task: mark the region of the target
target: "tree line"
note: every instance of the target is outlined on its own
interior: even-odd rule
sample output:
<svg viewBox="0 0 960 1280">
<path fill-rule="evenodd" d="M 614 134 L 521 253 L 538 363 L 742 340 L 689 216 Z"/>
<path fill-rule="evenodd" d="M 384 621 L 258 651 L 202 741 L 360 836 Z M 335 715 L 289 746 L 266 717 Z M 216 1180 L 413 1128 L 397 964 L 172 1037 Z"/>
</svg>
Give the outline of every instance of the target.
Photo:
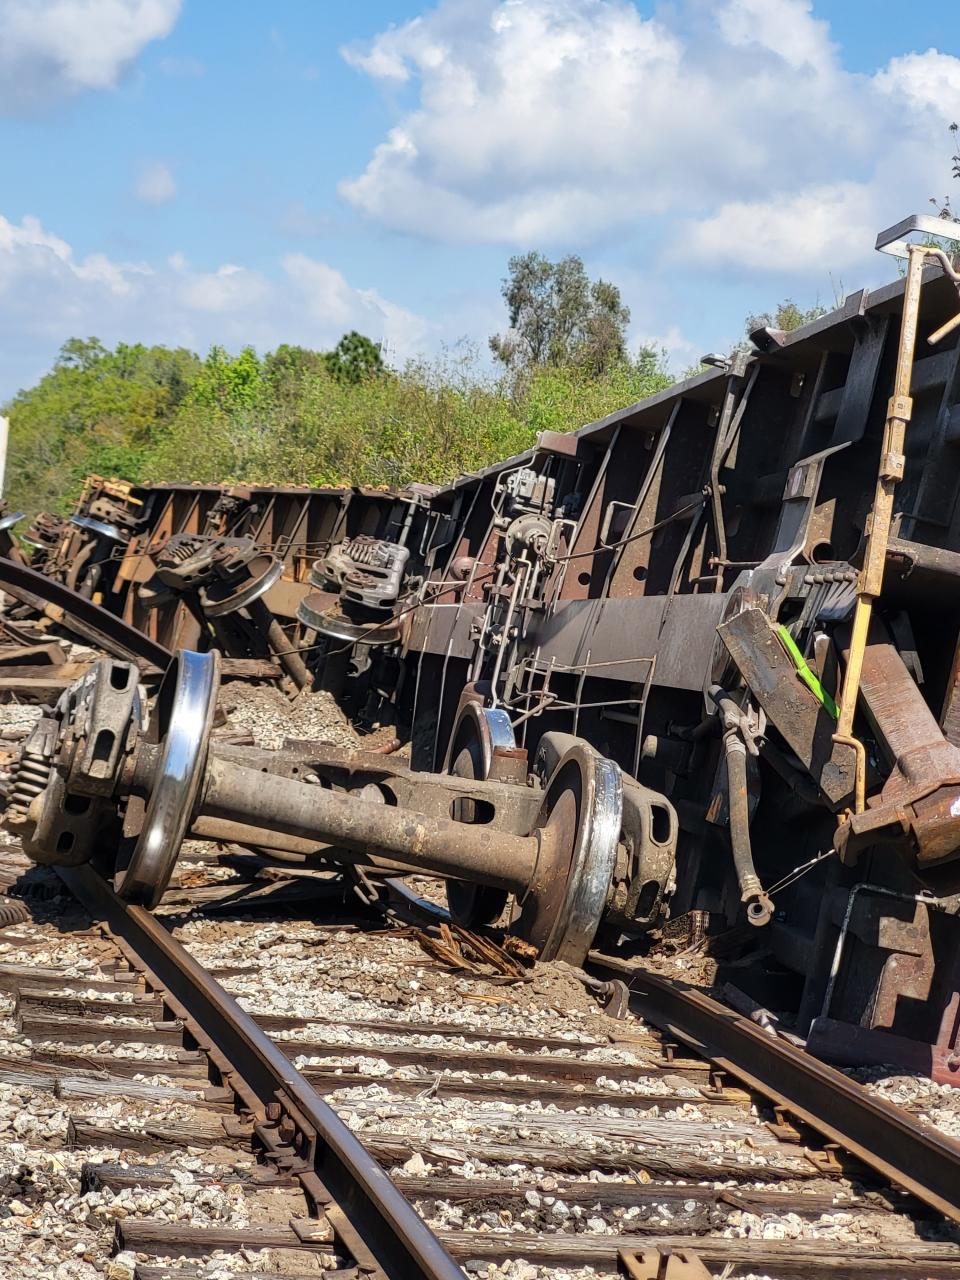
<svg viewBox="0 0 960 1280">
<path fill-rule="evenodd" d="M 629 314 L 615 285 L 588 277 L 581 260 L 572 255 L 555 262 L 532 252 L 512 258 L 502 288 L 510 327 L 490 340 L 493 369 L 476 348 L 460 344 L 431 359 L 416 359 L 392 369 L 376 343 L 356 332 L 347 333 L 331 352 L 284 344 L 261 356 L 250 346 L 233 355 L 216 345 L 203 357 L 184 348 L 121 343 L 110 349 L 94 338 L 68 340 L 47 375 L 17 394 L 4 408 L 11 421 L 6 492 L 9 503 L 28 512 L 70 510 L 86 474 L 95 473 L 135 481 L 398 486 L 414 480 L 441 483 L 529 448 L 541 430 L 569 431 L 666 387 L 672 381 L 662 352 L 645 347 L 631 354 L 626 339 Z"/>
</svg>

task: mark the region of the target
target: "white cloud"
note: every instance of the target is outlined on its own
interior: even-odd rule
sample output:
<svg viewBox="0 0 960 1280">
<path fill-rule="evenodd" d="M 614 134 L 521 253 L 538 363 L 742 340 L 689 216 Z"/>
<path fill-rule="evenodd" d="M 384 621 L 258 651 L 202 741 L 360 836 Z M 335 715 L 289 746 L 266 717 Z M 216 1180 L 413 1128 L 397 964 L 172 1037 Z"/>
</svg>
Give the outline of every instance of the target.
<svg viewBox="0 0 960 1280">
<path fill-rule="evenodd" d="M 829 26 L 827 22 L 812 18 L 812 0 L 728 0 L 717 10 L 717 24 L 724 38 L 731 46 L 764 50 L 774 54 L 791 68 L 830 72 L 835 62 L 836 48 L 829 39 Z"/>
<path fill-rule="evenodd" d="M 604 187 L 630 154 L 630 168 L 642 166 L 643 141 L 633 111 L 646 86 L 667 92 L 676 78 L 681 50 L 676 40 L 658 23 L 642 19 L 631 4 L 577 0 L 538 0 L 470 3 L 448 0 L 427 15 L 378 37 L 366 51 L 346 51 L 349 62 L 386 83 L 418 78 L 421 105 L 398 124 L 376 149 L 364 174 L 341 185 L 342 194 L 357 207 L 391 226 L 445 237 L 516 240 L 582 225 L 597 229 L 610 220 Z M 672 112 L 662 100 L 659 114 Z M 651 182 L 651 201 L 659 199 Z"/>
<path fill-rule="evenodd" d="M 64 289 L 65 298 L 88 287 L 92 294 L 124 297 L 131 294 L 134 280 L 153 274 L 149 268 L 139 264 L 115 264 L 100 253 L 78 261 L 68 243 L 54 234 L 46 231 L 37 218 L 26 216 L 18 226 L 0 215 L 0 294 L 5 311 L 20 307 L 20 292 L 29 295 L 41 282 L 49 288 L 54 306 L 56 288 Z M 44 330 L 53 322 L 53 315 L 36 318 Z"/>
<path fill-rule="evenodd" d="M 338 270 L 300 253 L 285 256 L 282 264 L 291 286 L 301 295 L 308 316 L 327 331 L 339 334 L 355 328 L 370 335 L 380 335 L 389 351 L 405 355 L 415 354 L 428 326 L 421 318 L 384 298 L 375 289 L 355 289 Z"/>
<path fill-rule="evenodd" d="M 169 34 L 179 14 L 181 0 L 0 0 L 0 109 L 16 111 L 36 107 L 83 90 L 111 88 L 146 45 Z"/>
<path fill-rule="evenodd" d="M 681 369 L 693 363 L 700 353 L 696 344 L 683 334 L 678 325 L 670 325 L 663 333 L 645 333 L 634 336 L 630 345 L 634 351 L 644 348 L 651 348 L 656 351 L 664 351 L 668 364 L 672 369 Z"/>
<path fill-rule="evenodd" d="M 175 197 L 177 189 L 174 177 L 169 167 L 161 162 L 150 162 L 141 169 L 135 188 L 136 198 L 145 204 L 156 205 L 167 203 Z"/>
<path fill-rule="evenodd" d="M 237 313 L 265 300 L 271 291 L 266 279 L 258 273 L 234 264 L 223 264 L 213 272 L 194 274 L 182 267 L 180 273 L 184 279 L 178 296 L 187 310 L 229 315 Z"/>
<path fill-rule="evenodd" d="M 862 265 L 870 257 L 874 231 L 926 202 L 947 181 L 949 144 L 944 124 L 960 116 L 960 59 L 932 50 L 896 58 L 872 76 L 847 72 L 827 22 L 814 16 L 812 0 L 719 0 L 711 6 L 692 0 L 645 18 L 632 0 L 441 0 L 418 17 L 342 52 L 349 64 L 388 90 L 387 103 L 406 103 L 360 173 L 341 182 L 340 193 L 354 208 L 387 227 L 433 239 L 500 242 L 520 246 L 585 245 L 600 236 L 655 233 L 680 223 L 676 242 L 698 260 L 758 268 Z M 745 227 L 761 230 L 759 245 L 730 250 Z"/>
<path fill-rule="evenodd" d="M 194 269 L 182 253 L 174 253 L 159 267 L 116 261 L 100 253 L 78 258 L 67 241 L 44 227 L 36 218 L 26 217 L 18 224 L 0 216 L 0 396 L 10 393 L 27 376 L 49 366 L 59 346 L 69 337 L 94 334 L 110 344 L 123 340 L 185 345 L 202 352 L 215 342 L 234 349 L 249 343 L 264 351 L 286 341 L 324 349 L 333 345 L 345 331 L 355 328 L 384 343 L 398 360 L 416 353 L 428 327 L 423 319 L 369 289 L 355 287 L 335 268 L 301 253 L 287 256 L 279 264 L 275 277 L 231 262 L 207 271 Z"/>
<path fill-rule="evenodd" d="M 727 0 L 716 8 L 715 22 L 682 37 L 660 20 L 644 18 L 629 0 L 443 0 L 436 9 L 345 54 L 351 64 L 384 84 L 416 80 L 420 99 L 377 146 L 363 174 L 341 183 L 341 192 L 355 207 L 390 226 L 436 237 L 514 241 L 578 239 L 636 221 L 638 216 L 766 191 L 771 181 L 805 180 L 823 166 L 824 134 L 830 134 L 834 165 L 854 158 L 866 137 L 866 122 L 836 116 L 850 90 L 823 29 L 800 0 L 775 0 L 765 21 L 755 22 L 758 0 Z M 825 88 L 809 92 L 811 62 Z"/>
<path fill-rule="evenodd" d="M 912 107 L 930 111 L 939 119 L 952 121 L 960 115 L 960 60 L 931 48 L 923 53 L 912 53 L 892 59 L 887 66 L 875 76 L 875 84 L 883 92 L 893 97 L 900 96 Z"/>
<path fill-rule="evenodd" d="M 755 269 L 786 272 L 827 270 L 860 260 L 875 237 L 882 218 L 873 193 L 867 186 L 849 182 L 817 187 L 751 202 L 737 201 L 724 204 L 710 217 L 687 225 L 674 246 L 675 258 L 688 256 L 705 263 L 746 265 Z"/>
</svg>

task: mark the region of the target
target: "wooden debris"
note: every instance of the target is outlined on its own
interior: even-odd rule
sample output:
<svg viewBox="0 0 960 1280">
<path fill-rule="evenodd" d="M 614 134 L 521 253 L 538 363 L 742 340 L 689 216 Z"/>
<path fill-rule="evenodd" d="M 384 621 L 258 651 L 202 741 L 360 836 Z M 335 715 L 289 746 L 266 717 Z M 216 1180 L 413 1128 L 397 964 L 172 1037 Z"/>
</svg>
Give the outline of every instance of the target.
<svg viewBox="0 0 960 1280">
<path fill-rule="evenodd" d="M 457 925 L 444 922 L 438 926 L 439 939 L 424 930 L 412 926 L 408 932 L 427 953 L 449 968 L 478 975 L 484 974 L 486 966 L 500 976 L 518 980 L 526 980 L 528 971 L 505 948 L 488 939 Z"/>
</svg>

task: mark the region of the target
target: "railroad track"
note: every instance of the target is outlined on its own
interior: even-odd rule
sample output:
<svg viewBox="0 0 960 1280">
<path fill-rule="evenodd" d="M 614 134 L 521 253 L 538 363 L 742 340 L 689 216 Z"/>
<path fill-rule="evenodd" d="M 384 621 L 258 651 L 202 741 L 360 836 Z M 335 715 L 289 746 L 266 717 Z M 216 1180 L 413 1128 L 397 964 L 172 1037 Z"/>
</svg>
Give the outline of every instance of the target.
<svg viewBox="0 0 960 1280">
<path fill-rule="evenodd" d="M 0 985 L 14 998 L 19 1048 L 0 1065 L 0 1088 L 53 1099 L 62 1129 L 44 1140 L 54 1151 L 63 1146 L 75 1184 L 61 1199 L 71 1213 L 90 1204 L 93 1226 L 75 1243 L 113 1255 L 140 1280 L 247 1274 L 355 1277 L 481 1274 L 514 1277 L 656 1274 L 665 1252 L 693 1252 L 707 1275 L 960 1276 L 960 1252 L 940 1210 L 956 1215 L 956 1203 L 929 1207 L 902 1192 L 842 1146 L 821 1142 L 783 1098 L 776 1113 L 765 1112 L 772 1087 L 757 1079 L 757 1062 L 731 1062 L 729 1044 L 709 1045 L 702 1026 L 683 1026 L 681 989 L 646 976 L 635 999 L 645 1003 L 646 1022 L 605 1019 L 548 970 L 536 983 L 511 983 L 440 969 L 402 929 L 368 931 L 292 920 L 157 916 L 121 904 L 90 871 L 62 873 L 86 916 L 45 910 L 60 931 L 66 964 L 37 964 L 51 948 L 51 925 L 13 924 L 0 934 Z M 923 1150 L 960 1160 L 959 1149 L 899 1115 Z M 733 1077 L 753 1067 L 754 1086 L 745 1092 Z M 202 866 L 190 878 L 203 898 Z"/>
</svg>

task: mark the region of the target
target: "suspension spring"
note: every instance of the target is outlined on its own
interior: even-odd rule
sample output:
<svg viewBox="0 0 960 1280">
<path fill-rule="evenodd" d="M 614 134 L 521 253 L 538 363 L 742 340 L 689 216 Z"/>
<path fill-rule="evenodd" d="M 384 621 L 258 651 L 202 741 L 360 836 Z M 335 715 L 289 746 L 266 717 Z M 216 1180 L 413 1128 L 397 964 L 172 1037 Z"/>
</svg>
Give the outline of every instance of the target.
<svg viewBox="0 0 960 1280">
<path fill-rule="evenodd" d="M 17 899 L 11 899 L 4 897 L 0 897 L 0 928 L 23 923 L 31 918 L 30 908 L 23 902 Z"/>
<path fill-rule="evenodd" d="M 23 750 L 19 758 L 11 765 L 6 806 L 8 817 L 25 821 L 31 802 L 45 790 L 51 776 L 52 764 L 46 757 L 35 751 Z"/>
</svg>

